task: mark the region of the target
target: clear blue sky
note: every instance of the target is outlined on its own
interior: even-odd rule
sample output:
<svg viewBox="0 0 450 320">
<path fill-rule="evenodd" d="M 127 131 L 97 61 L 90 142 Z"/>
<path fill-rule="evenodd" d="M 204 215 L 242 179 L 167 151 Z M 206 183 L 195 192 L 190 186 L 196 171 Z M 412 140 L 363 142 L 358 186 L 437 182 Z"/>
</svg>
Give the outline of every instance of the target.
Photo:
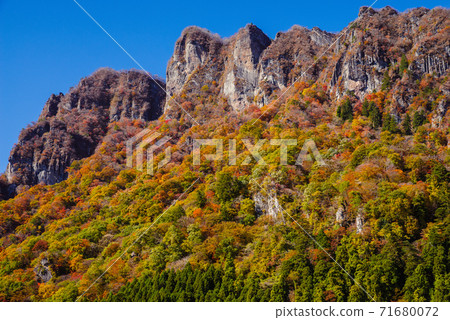
<svg viewBox="0 0 450 320">
<path fill-rule="evenodd" d="M 107 66 L 119 70 L 137 67 L 85 14 L 72 0 L 23 1 L 11 0 L 0 0 L 0 173 L 5 170 L 10 150 L 17 139 L 21 129 L 38 118 L 44 104 L 52 93 L 66 92 L 82 78 L 99 68 Z M 331 32 L 339 31 L 357 17 L 359 6 L 372 4 L 373 0 L 341 1 L 239 1 L 231 0 L 224 2 L 191 0 L 187 1 L 89 0 L 77 0 L 104 28 L 110 32 L 143 67 L 150 72 L 164 77 L 166 64 L 172 53 L 175 41 L 186 26 L 198 25 L 226 37 L 232 35 L 241 27 L 251 22 L 273 38 L 278 31 L 284 31 L 297 24 L 311 28 L 315 26 Z M 400 11 L 423 5 L 423 1 L 410 0 L 392 1 L 379 0 L 374 7 L 378 8 L 389 5 Z M 445 0 L 438 1 L 428 0 L 426 6 L 448 5 Z"/>
</svg>

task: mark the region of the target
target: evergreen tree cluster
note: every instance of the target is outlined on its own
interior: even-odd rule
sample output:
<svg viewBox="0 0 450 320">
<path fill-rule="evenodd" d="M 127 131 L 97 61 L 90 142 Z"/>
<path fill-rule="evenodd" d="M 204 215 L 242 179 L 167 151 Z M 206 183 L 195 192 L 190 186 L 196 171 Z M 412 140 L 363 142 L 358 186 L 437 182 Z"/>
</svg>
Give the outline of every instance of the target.
<svg viewBox="0 0 450 320">
<path fill-rule="evenodd" d="M 353 118 L 353 108 L 351 104 L 351 102 L 349 98 L 347 98 L 338 106 L 337 111 L 337 116 L 343 120 L 352 120 Z"/>
<path fill-rule="evenodd" d="M 272 301 L 276 302 L 289 301 L 305 302 L 312 301 L 395 301 L 399 300 L 414 301 L 450 301 L 450 266 L 449 262 L 450 234 L 450 220 L 448 216 L 442 223 L 431 229 L 427 239 L 421 242 L 423 249 L 422 255 L 418 255 L 417 249 L 409 243 L 392 235 L 382 249 L 376 250 L 375 245 L 363 242 L 355 235 L 344 236 L 333 254 L 338 264 L 329 259 L 318 246 L 304 240 L 302 236 L 292 239 L 299 250 L 292 257 L 281 264 L 275 275 L 237 270 L 232 259 L 227 259 L 223 267 L 210 265 L 205 269 L 194 267 L 188 263 L 182 270 L 167 269 L 161 272 L 149 272 L 121 287 L 117 293 L 111 293 L 101 301 L 112 302 L 249 302 Z M 315 236 L 322 248 L 329 248 L 332 240 L 323 231 Z M 414 208 L 418 215 L 424 210 L 419 196 L 415 201 Z M 316 250 L 317 260 L 312 260 L 306 253 L 311 250 Z M 340 266 L 352 275 L 352 280 Z M 436 180 L 440 177 L 440 173 L 434 173 Z"/>
<path fill-rule="evenodd" d="M 217 268 L 211 265 L 204 271 L 200 269 L 195 269 L 189 264 L 179 272 L 172 269 L 166 270 L 160 273 L 146 274 L 122 287 L 116 294 L 111 294 L 103 301 L 112 302 L 132 301 L 137 302 L 223 302 L 245 301 L 249 302 L 269 301 L 271 297 L 271 290 L 262 286 L 261 282 L 262 276 L 254 273 L 248 274 L 245 278 L 243 274 L 237 276 L 232 260 L 228 260 L 224 268 Z"/>
<path fill-rule="evenodd" d="M 364 101 L 362 105 L 362 115 L 369 118 L 371 122 L 372 128 L 377 128 L 381 126 L 382 122 L 382 115 L 379 109 L 373 101 L 369 101 L 365 100 Z"/>
</svg>

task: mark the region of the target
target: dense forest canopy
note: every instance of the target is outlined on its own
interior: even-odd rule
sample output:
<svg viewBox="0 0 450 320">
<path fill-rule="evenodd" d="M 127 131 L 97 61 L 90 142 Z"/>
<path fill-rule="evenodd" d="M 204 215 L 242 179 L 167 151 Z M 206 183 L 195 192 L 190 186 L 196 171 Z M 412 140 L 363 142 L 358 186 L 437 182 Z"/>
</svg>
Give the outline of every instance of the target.
<svg viewBox="0 0 450 320">
<path fill-rule="evenodd" d="M 0 180 L 0 236 L 0 301 L 210 301 L 450 301 L 450 170 L 448 93 L 450 88 L 447 70 L 442 73 L 417 71 L 409 41 L 387 50 L 375 31 L 383 28 L 368 30 L 359 23 L 345 30 L 344 57 L 375 47 L 391 58 L 380 74 L 379 86 L 362 94 L 357 90 L 344 89 L 345 59 L 341 60 L 341 75 L 332 82 L 334 71 L 327 72 L 327 63 L 337 63 L 337 56 L 321 60 L 311 77 L 299 78 L 283 88 L 266 87 L 265 98 L 249 100 L 242 109 L 237 109 L 223 95 L 218 78 L 204 77 L 199 91 L 191 80 L 206 74 L 206 66 L 198 66 L 158 119 L 147 115 L 161 101 L 160 97 L 142 108 L 151 87 L 145 75 L 102 70 L 83 82 L 75 91 L 46 105 L 47 114 L 21 135 L 32 137 L 18 147 L 15 160 L 40 158 L 36 163 L 52 165 L 63 161 L 57 151 L 60 144 L 71 159 L 63 180 L 51 185 L 23 180 L 12 198 L 6 199 L 11 183 L 5 175 Z M 170 137 L 171 159 L 166 165 L 157 166 L 167 156 L 163 147 L 154 151 L 154 174 L 128 167 L 126 142 L 144 129 Z M 194 139 L 221 139 L 225 151 L 235 140 L 236 162 L 230 161 L 228 152 L 221 160 L 209 161 L 203 155 L 217 151 L 214 146 L 202 147 L 201 165 L 194 165 L 192 152 Z M 257 163 L 244 140 L 253 145 L 262 140 L 291 139 L 298 143 L 287 147 L 287 165 L 280 165 L 280 145 L 264 143 L 257 149 L 265 164 Z M 440 10 L 426 13 L 440 26 L 432 35 L 425 25 L 416 31 L 448 43 L 448 21 L 442 20 Z M 296 161 L 306 141 L 312 141 L 326 165 L 321 165 L 309 149 L 310 158 L 298 165 Z M 209 51 L 222 52 L 224 44 L 194 29 Z M 85 106 L 64 111 L 54 109 L 65 99 Z M 83 141 L 93 149 L 81 157 L 75 151 L 77 141 Z M 300 50 L 302 28 L 277 37 L 282 44 L 292 32 L 299 41 L 295 48 Z M 272 56 L 282 49 L 276 41 L 274 47 L 264 38 Z M 380 41 L 370 45 L 356 40 L 363 36 Z M 299 76 L 303 70 L 292 68 L 289 74 Z M 93 90 L 91 86 L 108 85 L 106 90 Z M 18 168 L 33 168 L 25 160 Z M 383 9 L 386 16 L 393 16 L 391 11 Z M 248 34 L 257 33 L 252 25 Z M 187 41 L 185 32 L 180 41 Z"/>
</svg>

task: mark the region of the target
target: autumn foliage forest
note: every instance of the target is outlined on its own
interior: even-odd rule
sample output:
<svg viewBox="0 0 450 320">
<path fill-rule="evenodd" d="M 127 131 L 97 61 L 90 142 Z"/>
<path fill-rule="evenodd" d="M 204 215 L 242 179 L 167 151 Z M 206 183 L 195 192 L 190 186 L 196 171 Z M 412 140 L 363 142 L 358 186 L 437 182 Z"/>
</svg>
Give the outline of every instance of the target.
<svg viewBox="0 0 450 320">
<path fill-rule="evenodd" d="M 21 189 L 15 197 L 0 202 L 0 301 L 109 301 L 450 301 L 450 136 L 448 111 L 437 126 L 433 124 L 433 111 L 448 98 L 439 88 L 448 87 L 448 78 L 425 73 L 419 80 L 408 76 L 408 59 L 400 54 L 383 79 L 383 86 L 360 99 L 350 90 L 337 98 L 325 82 L 302 80 L 297 82 L 279 99 L 282 91 L 274 91 L 268 104 L 260 108 L 250 102 L 242 111 L 235 111 L 221 98 L 215 80 L 204 83 L 201 91 L 176 97 L 177 103 L 158 119 L 152 121 L 121 119 L 107 123 L 99 118 L 104 134 L 95 150 L 90 156 L 72 162 L 67 171 L 67 179 L 54 185 L 39 184 Z M 126 166 L 126 141 L 145 128 L 170 136 L 172 160 L 152 175 Z M 223 139 L 225 151 L 231 138 L 237 141 L 237 164 L 231 166 L 226 152 L 222 161 L 202 160 L 201 165 L 193 165 L 192 139 Z M 280 165 L 280 147 L 264 143 L 259 151 L 266 164 L 258 165 L 254 158 L 249 165 L 240 165 L 250 153 L 242 139 L 248 139 L 253 143 L 260 139 L 296 139 L 297 145 L 288 147 L 288 165 Z M 401 82 L 413 97 L 411 104 L 396 117 L 392 116 L 393 87 Z M 294 164 L 304 142 L 313 139 L 325 163 L 323 167 L 313 158 L 298 165 Z M 164 159 L 164 150 L 155 153 L 155 164 Z M 203 154 L 214 153 L 214 146 L 201 148 Z M 0 188 L 7 188 L 6 176 L 1 176 Z"/>
<path fill-rule="evenodd" d="M 334 107 L 323 85 L 299 82 L 289 97 L 263 109 L 250 107 L 239 115 L 217 105 L 212 110 L 200 101 L 198 105 L 184 103 L 199 120 L 208 112 L 209 120 L 192 127 L 186 114 L 178 119 L 163 119 L 147 124 L 142 121 L 130 121 L 111 125 L 102 144 L 91 157 L 72 163 L 67 180 L 52 186 L 37 185 L 9 200 L 0 203 L 2 234 L 0 296 L 4 301 L 73 301 L 112 263 L 118 259 L 109 271 L 83 296 L 82 300 L 140 301 L 370 301 L 369 293 L 376 301 L 449 301 L 450 194 L 449 179 L 448 127 L 441 129 L 431 128 L 425 112 L 415 110 L 424 105 L 431 107 L 440 97 L 426 91 L 436 80 L 428 76 L 418 84 L 420 94 L 399 126 L 382 111 L 390 96 L 385 90 L 370 94 L 361 104 L 350 94 Z M 299 140 L 299 145 L 288 149 L 289 165 L 279 166 L 279 149 L 266 144 L 260 149 L 267 165 L 229 166 L 226 158 L 220 162 L 203 161 L 201 166 L 193 166 L 187 142 L 189 137 L 250 139 L 291 138 Z M 152 176 L 124 166 L 126 156 L 125 141 L 146 126 L 179 139 L 173 146 L 173 160 Z M 317 245 L 284 213 L 285 223 L 280 218 L 263 214 L 256 209 L 254 195 L 268 196 L 275 193 L 281 206 L 317 240 Z M 326 167 L 310 162 L 298 167 L 293 164 L 305 139 L 313 139 L 326 162 Z M 49 260 L 52 279 L 45 283 L 36 277 L 34 270 L 44 257 Z M 318 244 L 334 257 L 367 292 L 367 294 L 331 260 Z M 238 142 L 238 163 L 250 153 Z M 168 207 L 167 211 L 137 242 L 133 243 Z M 199 180 L 175 204 L 170 206 L 198 177 Z M 356 231 L 356 218 L 363 225 Z M 337 219 L 337 210 L 344 213 Z"/>
</svg>

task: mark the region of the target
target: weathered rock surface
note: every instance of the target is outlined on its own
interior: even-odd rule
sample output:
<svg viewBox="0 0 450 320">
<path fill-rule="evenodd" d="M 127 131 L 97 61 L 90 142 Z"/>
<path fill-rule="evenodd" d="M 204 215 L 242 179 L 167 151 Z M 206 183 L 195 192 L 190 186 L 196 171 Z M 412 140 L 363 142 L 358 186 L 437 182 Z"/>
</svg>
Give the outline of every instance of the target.
<svg viewBox="0 0 450 320">
<path fill-rule="evenodd" d="M 168 64 L 166 75 L 166 79 L 167 101 L 169 102 L 171 96 L 181 94 L 183 91 L 189 93 L 199 89 L 204 85 L 214 80 L 223 69 L 223 61 L 216 58 L 221 56 L 221 52 L 224 41 L 219 36 L 199 27 L 192 26 L 185 29 L 175 45 L 174 53 Z"/>
<path fill-rule="evenodd" d="M 256 193 L 253 197 L 253 201 L 255 202 L 255 209 L 258 215 L 267 215 L 271 216 L 274 220 L 279 221 L 285 222 L 284 211 L 279 202 L 276 196 L 275 192 L 271 191 L 268 196 L 264 196 L 264 195 L 260 193 Z"/>
<path fill-rule="evenodd" d="M 364 218 L 362 214 L 363 213 L 359 213 L 356 218 L 355 222 L 356 228 L 356 233 L 358 234 L 362 233 L 364 226 Z"/>
<path fill-rule="evenodd" d="M 442 122 L 444 117 L 448 110 L 448 105 L 449 103 L 447 99 L 444 99 L 440 101 L 432 117 L 431 123 L 432 125 L 432 127 L 436 128 L 441 127 Z"/>
<path fill-rule="evenodd" d="M 270 101 L 273 92 L 285 88 L 301 77 L 304 80 L 319 80 L 330 85 L 330 90 L 334 91 L 339 99 L 346 91 L 351 91 L 360 99 L 374 90 L 380 90 L 385 72 L 395 75 L 394 69 L 398 70 L 399 61 L 404 54 L 409 62 L 407 70 L 413 79 L 419 79 L 425 74 L 445 75 L 449 68 L 450 40 L 448 36 L 449 18 L 449 10 L 441 8 L 430 9 L 418 8 L 400 14 L 389 6 L 379 10 L 362 7 L 358 18 L 339 34 L 328 33 L 316 27 L 311 29 L 295 26 L 286 32 L 279 32 L 274 40 L 270 40 L 260 29 L 253 25 L 248 25 L 229 39 L 223 39 L 199 27 L 190 27 L 186 29 L 176 43 L 174 53 L 167 68 L 168 99 L 166 104 L 168 108 L 171 95 L 183 95 L 183 99 L 189 99 L 190 94 L 200 91 L 204 86 L 218 88 L 212 92 L 225 98 L 233 109 L 238 111 L 253 103 L 261 107 Z M 409 97 L 400 97 L 399 104 L 405 106 L 410 103 Z"/>
<path fill-rule="evenodd" d="M 39 263 L 33 270 L 36 276 L 38 283 L 45 283 L 51 280 L 53 276 L 50 269 L 50 264 L 47 258 L 43 258 Z"/>
<path fill-rule="evenodd" d="M 119 72 L 109 69 L 100 69 L 92 75 L 81 80 L 79 84 L 66 94 L 52 95 L 45 105 L 38 122 L 29 126 L 21 132 L 18 143 L 14 147 L 10 155 L 6 173 L 7 180 L 10 185 L 7 194 L 12 195 L 17 187 L 22 185 L 53 184 L 64 180 L 67 176 L 66 169 L 74 161 L 91 155 L 106 133 L 109 123 L 125 119 L 155 120 L 162 114 L 163 105 L 165 100 L 164 84 L 161 80 L 157 83 L 144 73 L 136 71 Z"/>
<path fill-rule="evenodd" d="M 258 106 L 262 106 L 268 103 L 270 95 L 276 90 L 285 88 L 290 85 L 299 78 L 303 80 L 317 80 L 320 73 L 326 65 L 327 57 L 333 53 L 325 51 L 334 41 L 335 35 L 323 31 L 316 27 L 311 30 L 298 26 L 294 26 L 285 33 L 279 32 L 270 46 L 266 49 L 261 58 L 259 70 L 259 87 L 257 91 L 256 101 Z M 320 57 L 325 52 L 318 62 L 316 58 Z"/>
<path fill-rule="evenodd" d="M 303 27 L 295 26 L 285 33 L 279 33 L 276 39 L 272 41 L 256 26 L 249 24 L 229 39 L 222 39 L 206 30 L 196 27 L 190 27 L 184 30 L 181 36 L 176 43 L 174 53 L 167 66 L 167 83 L 168 95 L 166 107 L 170 107 L 170 96 L 183 94 L 188 97 L 191 92 L 200 91 L 205 85 L 209 87 L 217 85 L 219 92 L 235 110 L 240 110 L 254 102 L 260 105 L 266 103 L 270 94 L 276 89 L 285 87 L 303 68 L 307 71 L 306 75 L 318 77 L 318 71 L 324 64 L 318 63 L 312 69 L 308 66 L 314 61 L 314 57 L 331 44 L 335 36 L 316 28 L 309 30 Z"/>
<path fill-rule="evenodd" d="M 341 204 L 335 214 L 335 219 L 336 223 L 340 224 L 341 225 L 345 222 L 346 218 L 344 205 L 343 207 Z"/>
<path fill-rule="evenodd" d="M 449 16 L 449 10 L 441 8 L 436 8 L 432 10 L 421 8 L 414 9 L 404 13 L 400 13 L 388 6 L 379 10 L 361 8 L 359 17 L 339 34 L 339 39 L 336 49 L 337 54 L 330 66 L 332 68 L 331 85 L 339 97 L 349 90 L 361 99 L 368 93 L 381 88 L 384 72 L 390 72 L 391 77 L 394 69 L 398 67 L 401 58 L 404 54 L 409 61 L 408 69 L 413 79 L 419 79 L 425 74 L 435 74 L 440 77 L 445 74 L 449 67 L 450 40 L 448 36 Z M 322 74 L 322 79 L 326 79 L 326 74 Z M 409 100 L 403 103 L 408 104 Z"/>
<path fill-rule="evenodd" d="M 260 58 L 264 51 L 272 42 L 260 29 L 253 25 L 248 25 L 241 29 L 236 35 L 232 37 L 228 45 L 228 53 L 226 60 L 222 92 L 234 109 L 239 110 L 243 109 L 248 103 L 252 101 L 255 91 L 258 87 L 260 78 L 259 64 Z"/>
</svg>

